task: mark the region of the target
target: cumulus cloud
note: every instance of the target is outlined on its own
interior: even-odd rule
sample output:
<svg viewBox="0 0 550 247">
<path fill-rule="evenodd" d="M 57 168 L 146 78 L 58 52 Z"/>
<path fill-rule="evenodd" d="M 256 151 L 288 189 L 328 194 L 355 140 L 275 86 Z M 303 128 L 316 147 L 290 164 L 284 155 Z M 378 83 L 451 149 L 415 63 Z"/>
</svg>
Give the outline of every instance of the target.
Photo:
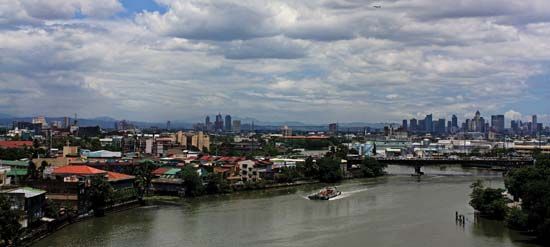
<svg viewBox="0 0 550 247">
<path fill-rule="evenodd" d="M 327 121 L 387 121 L 416 116 L 431 112 L 439 116 L 457 115 L 470 117 L 478 109 L 487 114 L 506 113 L 507 119 L 545 112 L 539 101 L 547 102 L 548 90 L 543 90 L 550 60 L 550 7 L 545 0 L 508 1 L 394 0 L 388 1 L 338 0 L 300 1 L 294 0 L 261 1 L 257 0 L 156 0 L 167 9 L 163 12 L 140 11 L 127 17 L 112 17 L 124 9 L 117 0 L 87 1 L 83 0 L 47 1 L 29 0 L 0 2 L 0 110 L 16 115 L 51 114 L 111 115 L 115 117 L 143 120 L 170 119 L 201 119 L 205 113 L 225 112 L 237 115 L 268 119 L 276 118 L 314 122 Z"/>
</svg>

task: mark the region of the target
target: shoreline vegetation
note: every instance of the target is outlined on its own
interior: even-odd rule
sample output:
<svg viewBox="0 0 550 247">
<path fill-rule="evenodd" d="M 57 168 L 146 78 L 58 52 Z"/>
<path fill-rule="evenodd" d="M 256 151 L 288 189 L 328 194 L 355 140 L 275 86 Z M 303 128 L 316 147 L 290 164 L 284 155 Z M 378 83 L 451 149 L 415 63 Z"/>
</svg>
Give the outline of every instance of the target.
<svg viewBox="0 0 550 247">
<path fill-rule="evenodd" d="M 379 177 L 386 175 L 384 170 L 386 166 L 371 158 L 366 158 L 357 165 L 355 171 L 348 176 L 344 176 L 342 165 L 342 159 L 338 152 L 331 152 L 324 157 L 316 160 L 309 158 L 302 164 L 296 167 L 285 167 L 270 180 L 263 180 L 238 184 L 228 184 L 227 180 L 218 174 L 211 173 L 201 178 L 192 166 L 187 166 L 182 169 L 181 176 L 185 193 L 181 196 L 172 196 L 150 194 L 151 172 L 156 166 L 146 162 L 135 172 L 137 180 L 135 185 L 137 192 L 137 199 L 125 202 L 116 202 L 113 189 L 106 181 L 95 180 L 91 181 L 91 189 L 89 197 L 92 211 L 82 215 L 66 214 L 62 216 L 58 215 L 59 205 L 52 203 L 46 206 L 51 207 L 49 216 L 56 220 L 55 224 L 44 224 L 39 227 L 21 231 L 21 226 L 14 223 L 12 230 L 18 234 L 9 234 L 9 238 L 3 239 L 4 243 L 10 243 L 5 246 L 28 246 L 71 224 L 95 217 L 99 217 L 116 212 L 136 207 L 140 205 L 145 205 L 149 202 L 157 202 L 169 204 L 175 204 L 184 197 L 189 199 L 212 195 L 224 195 L 243 191 L 262 190 L 267 190 L 279 188 L 300 186 L 309 184 L 324 183 L 336 183 L 346 179 Z"/>
<path fill-rule="evenodd" d="M 508 228 L 522 232 L 535 237 L 537 243 L 546 246 L 550 245 L 550 155 L 546 154 L 538 154 L 535 158 L 535 165 L 526 167 L 514 168 L 506 173 L 504 179 L 506 190 L 485 187 L 481 181 L 474 182 L 471 186 L 472 189 L 470 205 L 474 208 L 479 216 L 485 218 L 503 221 Z"/>
</svg>

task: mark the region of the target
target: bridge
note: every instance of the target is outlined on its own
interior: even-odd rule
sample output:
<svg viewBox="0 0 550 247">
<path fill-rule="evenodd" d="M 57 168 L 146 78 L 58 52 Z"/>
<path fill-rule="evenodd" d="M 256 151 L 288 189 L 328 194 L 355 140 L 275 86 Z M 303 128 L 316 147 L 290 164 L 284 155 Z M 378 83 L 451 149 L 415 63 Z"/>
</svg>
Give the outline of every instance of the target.
<svg viewBox="0 0 550 247">
<path fill-rule="evenodd" d="M 489 157 L 487 158 L 457 158 L 459 159 L 444 158 L 377 158 L 378 161 L 385 164 L 390 164 L 411 166 L 415 167 L 415 173 L 421 175 L 423 174 L 420 167 L 427 166 L 454 165 L 459 165 L 471 167 L 492 168 L 504 169 L 525 166 L 534 164 L 534 159 L 530 158 L 507 158 Z"/>
</svg>

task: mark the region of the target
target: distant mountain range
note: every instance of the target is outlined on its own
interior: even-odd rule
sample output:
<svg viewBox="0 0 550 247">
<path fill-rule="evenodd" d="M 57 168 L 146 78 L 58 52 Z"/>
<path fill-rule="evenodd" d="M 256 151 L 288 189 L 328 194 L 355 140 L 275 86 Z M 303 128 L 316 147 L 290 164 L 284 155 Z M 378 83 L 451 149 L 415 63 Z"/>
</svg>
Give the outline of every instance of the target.
<svg viewBox="0 0 550 247">
<path fill-rule="evenodd" d="M 276 121 L 272 122 L 268 121 L 263 121 L 247 117 L 243 118 L 235 117 L 234 120 L 241 120 L 242 125 L 254 123 L 256 127 L 267 126 L 273 127 L 286 125 L 291 127 L 308 126 L 313 126 L 323 128 L 328 126 L 328 124 L 309 124 L 297 121 Z M 79 126 L 100 126 L 101 128 L 110 129 L 114 128 L 115 124 L 118 120 L 114 118 L 106 116 L 100 116 L 102 117 L 88 118 L 79 118 L 78 120 Z M 382 128 L 388 124 L 384 123 L 350 122 L 352 123 L 339 123 L 339 128 L 360 128 L 365 127 L 378 128 Z M 5 126 L 11 126 L 14 121 L 20 121 L 31 122 L 33 117 L 15 117 L 5 114 L 0 113 L 0 125 Z M 151 127 L 166 128 L 166 122 L 156 122 L 134 121 L 129 120 L 131 123 L 140 128 L 147 128 Z M 193 124 L 197 122 L 183 121 L 174 120 L 176 121 L 171 121 L 171 128 L 176 129 L 189 129 L 193 127 Z M 59 121 L 63 122 L 65 117 L 46 117 L 47 122 Z"/>
</svg>

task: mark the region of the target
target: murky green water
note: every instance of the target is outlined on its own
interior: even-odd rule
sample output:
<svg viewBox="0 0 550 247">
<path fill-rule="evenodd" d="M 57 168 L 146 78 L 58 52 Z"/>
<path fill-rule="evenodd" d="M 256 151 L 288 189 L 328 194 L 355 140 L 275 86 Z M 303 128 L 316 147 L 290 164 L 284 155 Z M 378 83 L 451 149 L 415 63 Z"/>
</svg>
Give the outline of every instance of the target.
<svg viewBox="0 0 550 247">
<path fill-rule="evenodd" d="M 403 174 L 376 179 L 353 180 L 342 183 L 339 188 L 344 194 L 335 200 L 327 201 L 309 201 L 305 196 L 321 188 L 321 184 L 295 188 L 250 192 L 191 200 L 184 200 L 175 205 L 148 206 L 93 219 L 69 226 L 44 239 L 35 246 L 245 246 L 410 246 L 449 246 L 533 246 L 524 241 L 528 238 L 507 229 L 499 222 L 475 219 L 472 208 L 468 205 L 469 185 L 477 179 L 484 179 L 487 185 L 503 187 L 502 177 L 493 172 L 462 168 L 454 166 L 424 169 L 429 175 L 419 180 L 408 175 L 413 170 L 407 167 L 391 166 L 388 170 L 393 174 Z M 455 224 L 455 210 L 467 216 L 465 227 Z"/>
</svg>

